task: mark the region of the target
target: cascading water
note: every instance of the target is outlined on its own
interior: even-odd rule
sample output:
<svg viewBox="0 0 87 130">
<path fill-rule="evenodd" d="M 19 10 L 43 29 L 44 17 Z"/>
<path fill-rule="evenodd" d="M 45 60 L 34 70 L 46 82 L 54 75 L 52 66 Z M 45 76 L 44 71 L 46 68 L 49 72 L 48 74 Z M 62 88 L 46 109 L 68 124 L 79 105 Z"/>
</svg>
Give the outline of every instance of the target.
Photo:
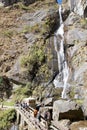
<svg viewBox="0 0 87 130">
<path fill-rule="evenodd" d="M 68 82 L 69 72 L 69 68 L 68 68 L 64 52 L 64 26 L 61 13 L 61 4 L 59 7 L 60 24 L 60 26 L 55 34 L 54 39 L 54 44 L 55 50 L 57 54 L 58 62 L 58 67 L 59 73 L 57 77 L 57 78 L 54 79 L 54 85 L 58 87 L 63 87 L 62 96 L 62 98 L 66 98 L 66 88 L 68 87 L 67 80 Z"/>
</svg>

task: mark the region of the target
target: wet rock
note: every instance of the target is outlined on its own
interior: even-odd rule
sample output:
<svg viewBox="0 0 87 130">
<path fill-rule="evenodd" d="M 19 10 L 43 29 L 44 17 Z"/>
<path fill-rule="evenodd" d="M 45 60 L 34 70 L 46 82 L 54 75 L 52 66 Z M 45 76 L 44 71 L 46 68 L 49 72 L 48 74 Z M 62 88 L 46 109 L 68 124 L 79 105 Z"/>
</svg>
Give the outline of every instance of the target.
<svg viewBox="0 0 87 130">
<path fill-rule="evenodd" d="M 77 106 L 77 102 L 76 104 L 75 101 L 71 101 L 67 100 L 69 101 L 61 100 L 57 100 L 59 101 L 55 101 L 53 105 L 53 119 L 55 120 L 66 119 L 70 119 L 72 121 L 76 120 L 80 120 L 84 119 L 83 113 L 81 108 L 78 104 Z"/>
</svg>

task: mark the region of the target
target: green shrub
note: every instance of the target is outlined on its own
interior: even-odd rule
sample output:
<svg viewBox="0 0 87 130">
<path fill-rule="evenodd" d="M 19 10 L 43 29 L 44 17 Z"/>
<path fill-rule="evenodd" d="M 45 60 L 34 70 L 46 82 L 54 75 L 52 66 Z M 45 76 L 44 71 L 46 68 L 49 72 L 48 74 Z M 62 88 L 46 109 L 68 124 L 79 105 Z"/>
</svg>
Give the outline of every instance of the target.
<svg viewBox="0 0 87 130">
<path fill-rule="evenodd" d="M 10 125 L 11 127 L 11 122 L 14 122 L 16 119 L 16 113 L 14 109 L 8 109 L 10 110 L 6 110 L 4 111 L 0 110 L 0 130 L 5 130 L 9 129 Z"/>
<path fill-rule="evenodd" d="M 22 100 L 23 98 L 31 96 L 32 94 L 31 84 L 29 83 L 28 82 L 26 86 L 21 86 L 15 90 L 14 90 L 13 94 L 14 92 L 14 98 L 15 102 L 17 100 Z"/>
<path fill-rule="evenodd" d="M 3 33 L 4 36 L 11 38 L 13 35 L 13 31 L 11 30 L 5 30 Z"/>
<path fill-rule="evenodd" d="M 23 57 L 22 57 L 21 61 L 21 65 L 22 67 L 26 67 L 27 68 L 29 73 L 31 73 L 33 71 L 34 73 L 37 69 L 38 70 L 39 67 L 44 63 L 45 59 L 45 54 L 42 46 L 40 49 L 38 45 L 37 47 L 36 45 L 32 47 L 28 55 L 27 55 Z"/>
</svg>

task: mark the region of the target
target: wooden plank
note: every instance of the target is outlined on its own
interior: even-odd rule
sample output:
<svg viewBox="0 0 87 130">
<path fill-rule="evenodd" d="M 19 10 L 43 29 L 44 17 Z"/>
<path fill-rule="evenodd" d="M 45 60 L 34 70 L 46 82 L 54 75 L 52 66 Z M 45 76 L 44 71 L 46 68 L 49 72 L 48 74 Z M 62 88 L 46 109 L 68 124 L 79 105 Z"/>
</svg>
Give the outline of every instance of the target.
<svg viewBox="0 0 87 130">
<path fill-rule="evenodd" d="M 32 114 L 31 115 L 30 111 L 34 110 L 30 108 L 30 109 L 29 113 L 28 111 L 25 111 L 27 110 L 22 107 L 17 108 L 16 109 L 21 115 L 22 116 L 26 117 L 25 118 L 26 123 L 29 124 L 29 122 L 33 123 L 31 124 L 35 126 L 33 127 L 35 127 L 39 130 L 48 130 L 45 128 L 46 127 L 42 125 L 40 121 L 39 123 L 36 118 L 34 118 Z M 43 121 L 43 116 L 42 119 Z"/>
</svg>

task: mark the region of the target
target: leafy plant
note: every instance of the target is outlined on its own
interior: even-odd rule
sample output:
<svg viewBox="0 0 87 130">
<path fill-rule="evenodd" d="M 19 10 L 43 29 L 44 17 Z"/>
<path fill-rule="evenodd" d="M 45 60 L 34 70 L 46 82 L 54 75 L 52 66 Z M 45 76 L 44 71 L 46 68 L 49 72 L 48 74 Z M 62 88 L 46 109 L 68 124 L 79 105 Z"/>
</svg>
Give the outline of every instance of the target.
<svg viewBox="0 0 87 130">
<path fill-rule="evenodd" d="M 0 130 L 5 130 L 9 129 L 9 128 L 11 124 L 12 121 L 13 123 L 16 119 L 16 113 L 14 109 L 9 109 L 11 110 L 6 110 L 2 112 L 2 110 L 0 110 Z"/>
<path fill-rule="evenodd" d="M 38 71 L 40 66 L 45 62 L 46 56 L 44 52 L 44 48 L 45 47 L 41 46 L 42 47 L 36 45 L 32 46 L 28 55 L 22 57 L 21 62 L 21 66 L 27 68 L 28 72 L 28 75 L 32 76 L 31 79 L 32 81 L 33 79 L 36 75 Z"/>
<path fill-rule="evenodd" d="M 28 97 L 32 95 L 32 89 L 30 88 L 32 88 L 30 83 L 26 83 L 28 84 L 25 86 L 21 86 L 15 90 L 14 90 L 13 94 L 14 92 L 14 100 L 21 100 L 26 97 Z"/>
</svg>

